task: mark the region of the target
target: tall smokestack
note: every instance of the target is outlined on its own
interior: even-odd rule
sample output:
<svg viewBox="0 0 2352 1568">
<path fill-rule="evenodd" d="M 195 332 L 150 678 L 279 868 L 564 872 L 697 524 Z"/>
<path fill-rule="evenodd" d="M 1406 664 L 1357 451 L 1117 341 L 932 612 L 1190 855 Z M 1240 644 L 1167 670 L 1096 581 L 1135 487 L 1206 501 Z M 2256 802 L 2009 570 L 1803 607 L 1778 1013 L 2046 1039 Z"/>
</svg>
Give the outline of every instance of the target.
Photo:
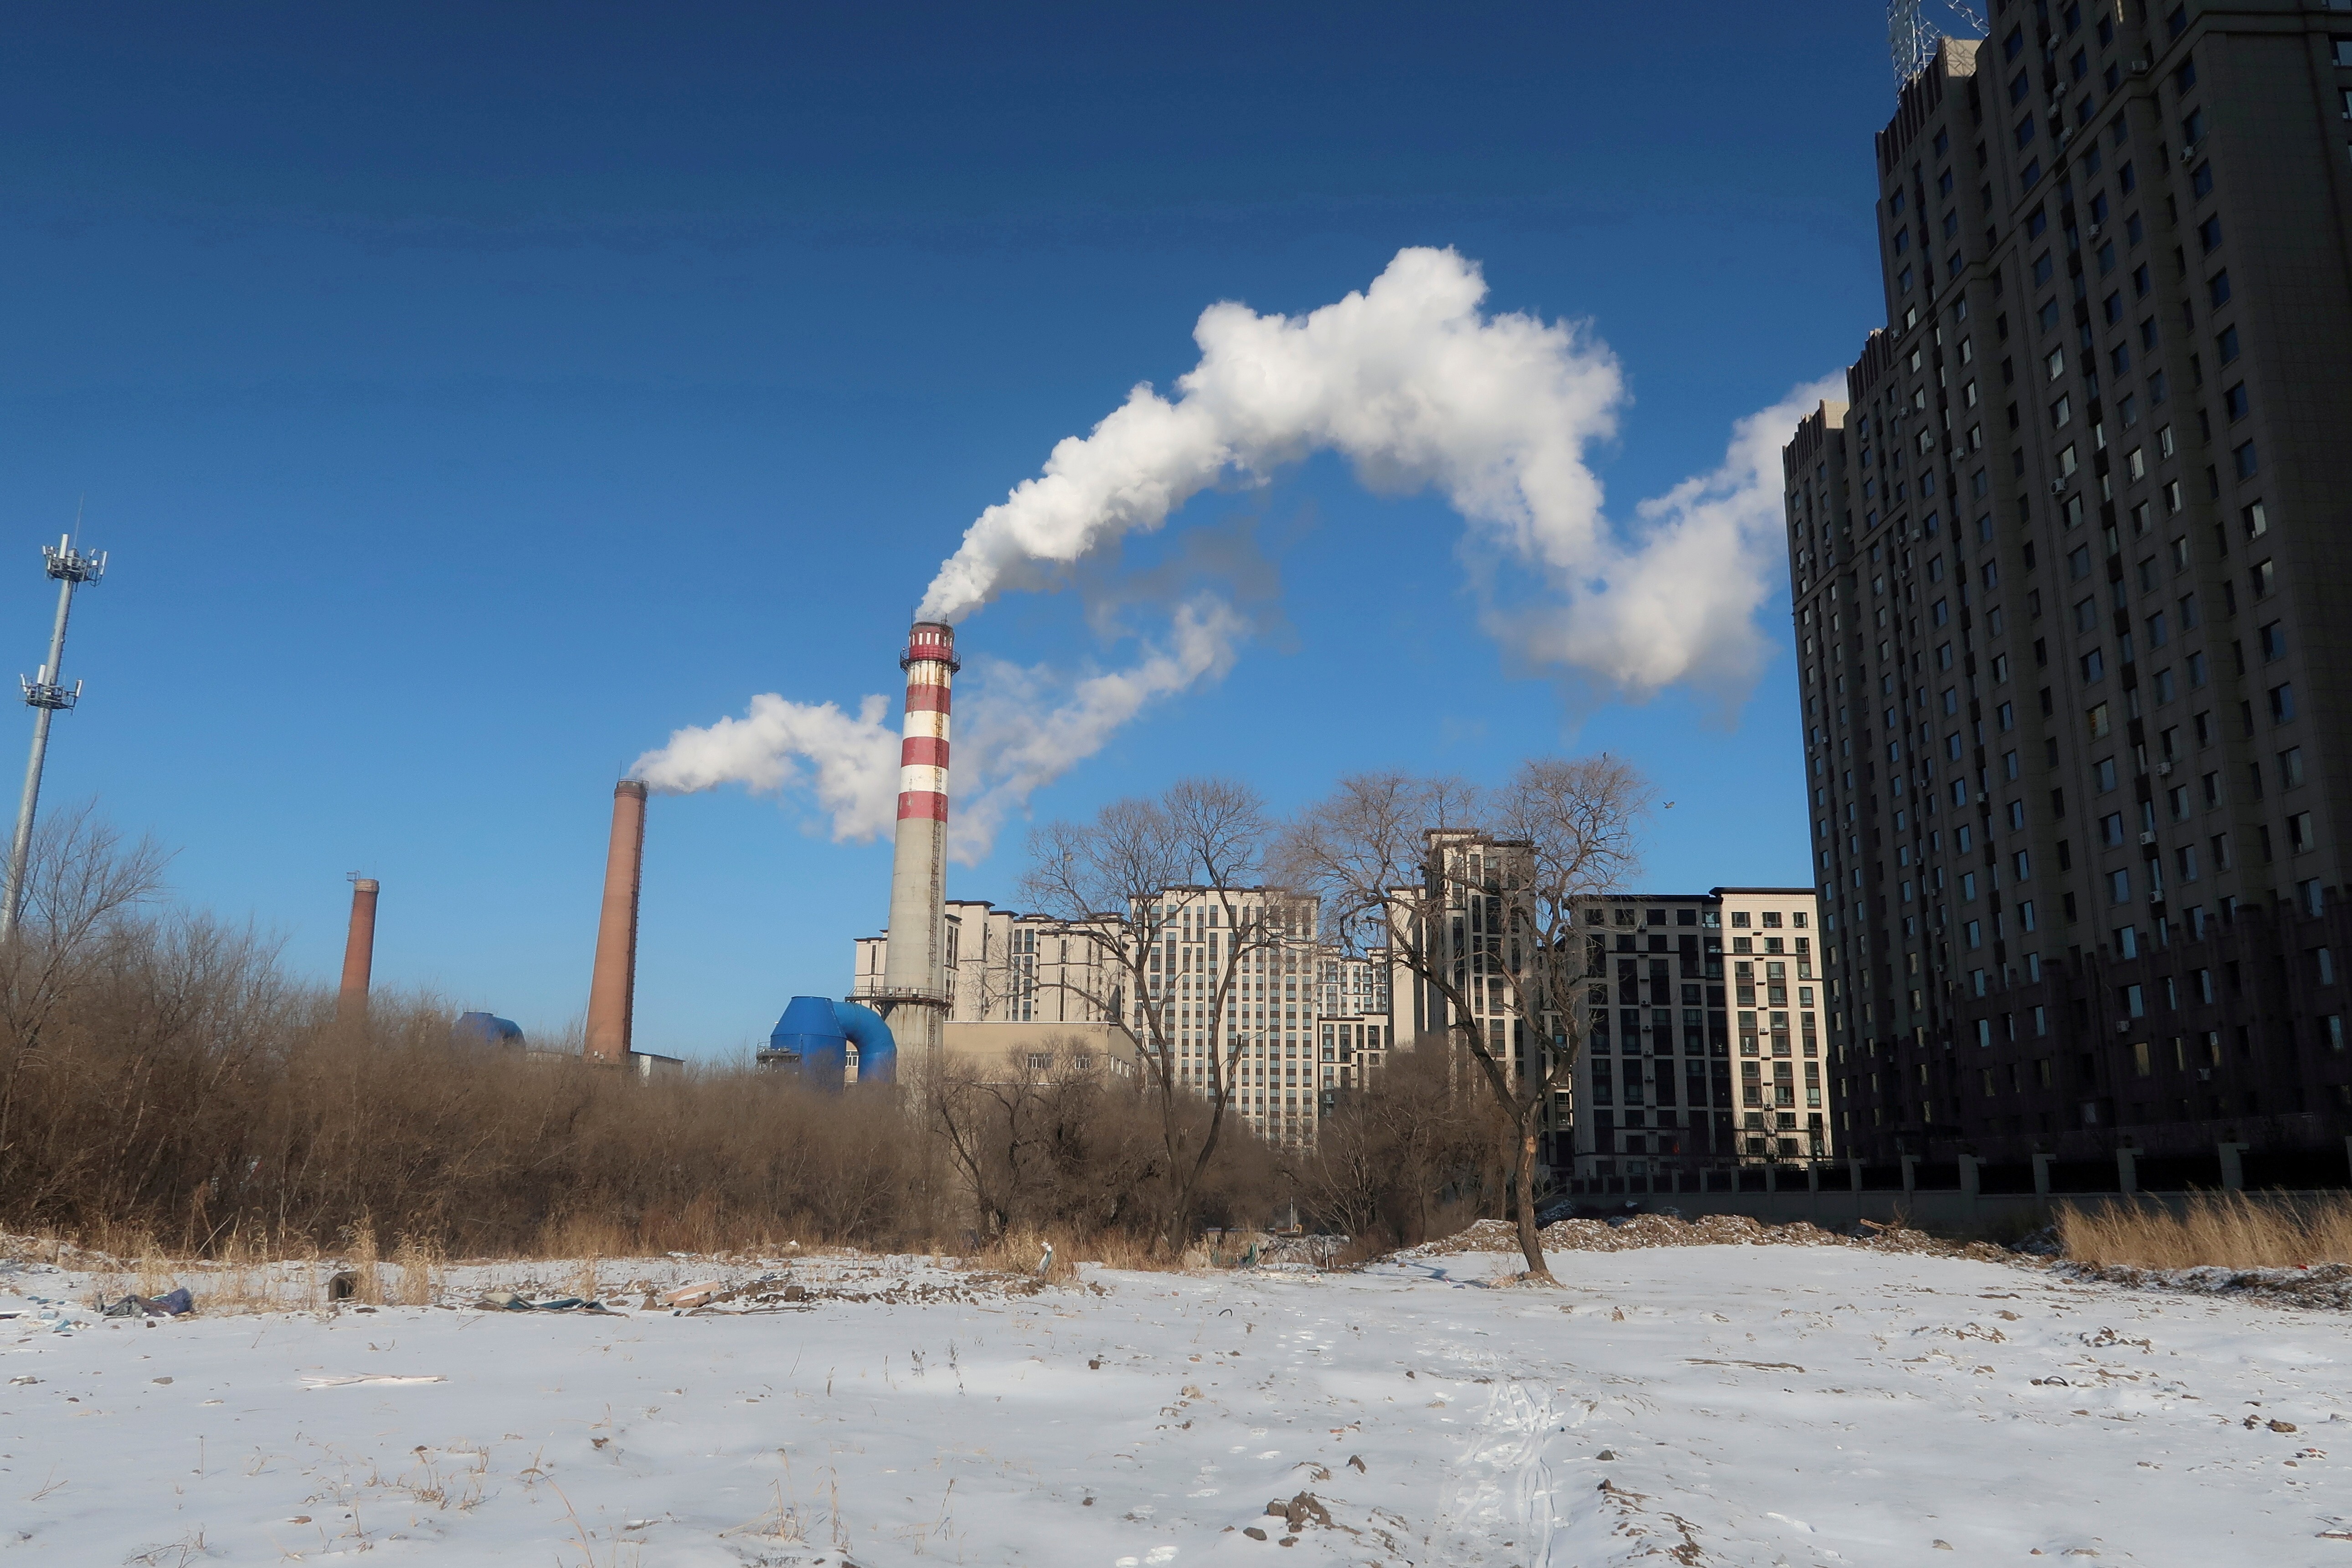
<svg viewBox="0 0 2352 1568">
<path fill-rule="evenodd" d="M 901 665 L 907 673 L 901 767 L 883 994 L 878 999 L 903 1053 L 928 1068 L 941 1044 L 949 998 L 944 965 L 944 867 L 948 811 L 949 740 L 951 678 L 960 668 L 950 625 L 919 620 L 912 627 Z"/>
<path fill-rule="evenodd" d="M 614 786 L 612 827 L 584 1039 L 585 1057 L 591 1061 L 619 1065 L 626 1063 L 632 1046 L 635 973 L 642 858 L 647 786 L 641 781 L 623 780 Z"/>
<path fill-rule="evenodd" d="M 353 891 L 337 1011 L 338 1020 L 355 1019 L 364 1016 L 371 984 L 373 950 L 380 882 L 373 879 L 355 876 L 352 878 Z"/>
</svg>

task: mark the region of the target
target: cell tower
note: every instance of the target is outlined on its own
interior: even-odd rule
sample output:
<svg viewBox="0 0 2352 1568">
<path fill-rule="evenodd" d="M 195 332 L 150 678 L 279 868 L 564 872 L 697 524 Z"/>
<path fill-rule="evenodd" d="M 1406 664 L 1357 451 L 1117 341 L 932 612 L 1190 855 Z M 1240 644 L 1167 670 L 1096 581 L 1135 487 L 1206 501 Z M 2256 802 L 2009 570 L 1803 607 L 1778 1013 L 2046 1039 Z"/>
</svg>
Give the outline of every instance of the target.
<svg viewBox="0 0 2352 1568">
<path fill-rule="evenodd" d="M 78 586 L 100 581 L 108 560 L 105 552 L 86 554 L 76 549 L 68 533 L 57 545 L 42 547 L 47 576 L 60 581 L 60 590 L 47 659 L 36 679 L 20 679 L 26 704 L 36 710 L 35 729 L 26 780 L 7 865 L 5 889 L 0 889 L 0 943 L 14 938 L 23 901 L 26 873 L 50 724 L 55 712 L 75 707 L 82 689 L 79 679 L 69 691 L 62 685 L 62 658 L 73 595 Z"/>
<path fill-rule="evenodd" d="M 1934 58 L 1939 30 L 1926 16 L 1923 0 L 1889 0 L 1887 10 L 1890 56 L 1898 89 Z M 1986 31 L 1984 20 L 1972 6 L 1957 0 L 1947 0 L 1937 8 L 1948 14 L 1949 20 L 1973 37 L 1983 37 Z"/>
</svg>

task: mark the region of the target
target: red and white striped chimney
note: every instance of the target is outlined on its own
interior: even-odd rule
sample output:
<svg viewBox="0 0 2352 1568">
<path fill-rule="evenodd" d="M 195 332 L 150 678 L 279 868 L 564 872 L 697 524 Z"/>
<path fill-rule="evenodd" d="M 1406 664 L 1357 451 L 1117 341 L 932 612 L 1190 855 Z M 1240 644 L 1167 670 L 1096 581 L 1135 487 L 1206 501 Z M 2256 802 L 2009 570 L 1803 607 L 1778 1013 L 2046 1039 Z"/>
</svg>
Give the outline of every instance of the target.
<svg viewBox="0 0 2352 1568">
<path fill-rule="evenodd" d="M 959 668 L 952 627 L 942 622 L 916 622 L 900 662 L 907 674 L 898 802 L 882 1005 L 904 1057 L 927 1064 L 942 1041 L 949 995 L 944 959 L 944 867 L 947 825 L 951 679 Z"/>
</svg>

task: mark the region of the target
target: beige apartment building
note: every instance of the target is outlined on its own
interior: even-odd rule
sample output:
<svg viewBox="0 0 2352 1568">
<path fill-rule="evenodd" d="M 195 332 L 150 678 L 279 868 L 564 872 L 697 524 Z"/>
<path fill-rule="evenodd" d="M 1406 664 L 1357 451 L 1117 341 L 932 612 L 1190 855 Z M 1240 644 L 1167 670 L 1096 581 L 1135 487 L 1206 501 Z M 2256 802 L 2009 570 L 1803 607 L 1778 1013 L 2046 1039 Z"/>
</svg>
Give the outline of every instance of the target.
<svg viewBox="0 0 2352 1568">
<path fill-rule="evenodd" d="M 945 957 L 951 1003 L 943 1029 L 943 1047 L 951 1057 L 990 1067 L 1032 1063 L 1042 1071 L 1053 1052 L 1099 1056 L 1112 1072 L 1135 1071 L 1135 1040 L 1122 1023 L 1124 996 L 1120 973 L 1101 945 L 1098 930 L 1001 909 L 987 900 L 949 900 L 946 904 Z M 887 933 L 856 939 L 850 1000 L 862 1002 L 883 989 L 887 961 Z"/>
</svg>

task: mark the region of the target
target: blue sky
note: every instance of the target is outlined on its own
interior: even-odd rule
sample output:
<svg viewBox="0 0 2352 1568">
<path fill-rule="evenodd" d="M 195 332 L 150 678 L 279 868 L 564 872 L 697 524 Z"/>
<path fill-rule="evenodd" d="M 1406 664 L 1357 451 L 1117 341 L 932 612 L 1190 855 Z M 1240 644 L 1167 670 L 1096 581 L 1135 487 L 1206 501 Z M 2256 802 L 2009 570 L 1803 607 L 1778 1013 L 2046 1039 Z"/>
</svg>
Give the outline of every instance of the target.
<svg viewBox="0 0 2352 1568">
<path fill-rule="evenodd" d="M 1874 5 L 1076 7 L 574 5 L 53 7 L 19 16 L 7 56 L 5 441 L 0 471 L 0 645 L 37 664 L 49 606 L 37 552 L 89 497 L 85 535 L 114 565 L 79 607 L 67 666 L 90 690 L 57 729 L 46 799 L 98 797 L 113 821 L 173 847 L 180 897 L 282 936 L 289 968 L 324 980 L 339 958 L 349 869 L 383 879 L 377 976 L 553 1030 L 583 1006 L 611 783 L 637 753 L 768 690 L 811 701 L 895 691 L 907 612 L 970 521 L 1146 379 L 1164 387 L 1193 363 L 1192 322 L 1213 300 L 1302 312 L 1367 285 L 1402 245 L 1452 246 L 1484 266 L 1494 308 L 1584 320 L 1622 358 L 1632 395 L 1618 441 L 1595 456 L 1615 514 L 1720 460 L 1731 422 L 1848 360 L 1883 312 L 1873 254 L 1871 139 L 1894 100 Z M 1241 776 L 1286 809 L 1354 768 L 1400 766 L 1498 776 L 1531 752 L 1607 748 L 1634 757 L 1673 800 L 1648 845 L 1653 885 L 1810 879 L 1784 595 L 1767 613 L 1777 658 L 1730 729 L 1678 693 L 1567 721 L 1554 689 L 1513 668 L 1479 629 L 1442 503 L 1365 495 L 1328 458 L 1257 489 L 1206 495 L 1123 560 L 1139 572 L 1197 542 L 1247 542 L 1256 637 L 1229 678 L 1161 706 L 1034 801 L 1038 817 L 1077 814 L 1194 771 Z M 726 791 L 654 803 L 637 1004 L 640 1047 L 701 1056 L 763 1037 L 792 994 L 844 989 L 852 938 L 883 921 L 887 847 L 831 843 L 807 802 Z M 1024 663 L 1119 659 L 1067 593 L 1009 596 L 965 624 L 966 648 Z M 1018 827 L 950 890 L 1010 902 L 1022 859 Z"/>
</svg>

